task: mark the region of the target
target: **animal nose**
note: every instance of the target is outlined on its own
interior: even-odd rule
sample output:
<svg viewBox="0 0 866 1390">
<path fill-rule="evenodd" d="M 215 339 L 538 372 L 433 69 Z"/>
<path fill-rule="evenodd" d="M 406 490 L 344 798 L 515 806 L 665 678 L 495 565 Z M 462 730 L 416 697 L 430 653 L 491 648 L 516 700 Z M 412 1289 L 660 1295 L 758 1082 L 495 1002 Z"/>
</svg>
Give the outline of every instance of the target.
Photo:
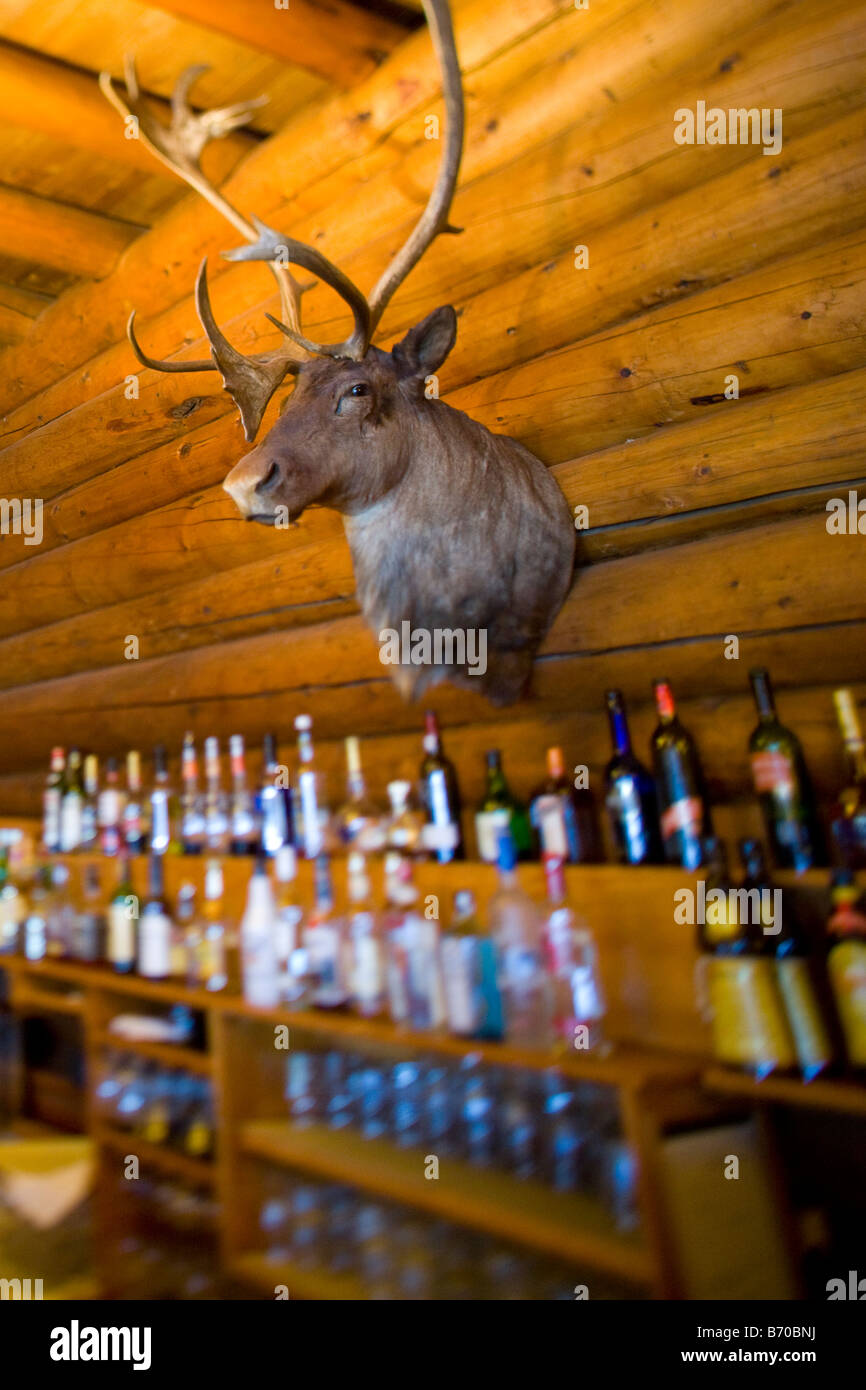
<svg viewBox="0 0 866 1390">
<path fill-rule="evenodd" d="M 276 462 L 273 462 L 267 472 L 255 486 L 255 491 L 260 494 L 272 490 L 279 478 L 279 468 Z"/>
<path fill-rule="evenodd" d="M 257 509 L 257 495 L 260 495 L 260 487 L 271 486 L 278 471 L 277 466 L 269 461 L 264 460 L 254 450 L 238 462 L 228 475 L 223 484 L 224 489 L 232 498 L 243 516 L 252 515 Z"/>
</svg>

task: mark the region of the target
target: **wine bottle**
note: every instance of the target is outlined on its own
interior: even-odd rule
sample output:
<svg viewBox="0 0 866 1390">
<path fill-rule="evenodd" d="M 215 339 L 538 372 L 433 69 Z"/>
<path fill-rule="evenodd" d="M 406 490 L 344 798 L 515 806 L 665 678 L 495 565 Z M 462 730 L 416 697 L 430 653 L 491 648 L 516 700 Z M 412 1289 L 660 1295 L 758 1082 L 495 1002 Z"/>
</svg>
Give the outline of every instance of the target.
<svg viewBox="0 0 866 1390">
<path fill-rule="evenodd" d="M 81 753 L 74 748 L 69 754 L 62 789 L 60 832 L 60 852 L 71 853 L 79 848 L 82 837 L 84 804 L 85 798 L 82 778 Z"/>
<path fill-rule="evenodd" d="M 849 767 L 849 783 L 840 793 L 832 822 L 832 832 L 836 853 L 842 865 L 850 869 L 866 869 L 866 749 L 854 696 L 848 688 L 834 691 L 834 701 Z"/>
<path fill-rule="evenodd" d="M 799 872 L 822 861 L 821 835 L 811 786 L 800 744 L 794 733 L 781 724 L 777 716 L 769 674 L 764 668 L 755 668 L 750 673 L 750 681 L 760 720 L 749 739 L 749 753 L 754 787 L 759 800 L 773 860 L 780 868 L 791 868 Z"/>
<path fill-rule="evenodd" d="M 84 796 L 81 811 L 80 837 L 77 848 L 83 852 L 92 853 L 97 851 L 99 844 L 98 804 L 100 795 L 98 757 L 94 754 L 89 754 L 84 758 L 82 779 Z"/>
<path fill-rule="evenodd" d="M 224 897 L 224 885 L 222 865 L 218 859 L 211 859 L 206 862 L 202 926 L 197 941 L 195 975 L 198 986 L 212 992 L 224 990 L 228 984 L 228 935 Z"/>
<path fill-rule="evenodd" d="M 833 1049 L 820 1005 L 813 962 L 797 922 L 792 897 L 773 885 L 767 872 L 761 842 L 748 837 L 737 842 L 744 873 L 740 890 L 741 911 L 747 908 L 751 934 L 758 954 L 765 954 L 773 958 L 776 977 L 794 1044 L 799 1068 L 804 1080 L 808 1081 L 823 1073 L 833 1062 Z"/>
<path fill-rule="evenodd" d="M 461 821 L 461 801 L 456 772 L 453 765 L 443 752 L 436 713 L 428 710 L 425 714 L 424 755 L 420 769 L 420 797 L 426 820 L 422 836 L 425 849 L 441 864 L 465 858 Z"/>
<path fill-rule="evenodd" d="M 485 794 L 475 818 L 476 836 L 479 856 L 484 862 L 497 863 L 499 839 L 502 832 L 507 831 L 512 839 L 518 859 L 530 858 L 533 846 L 531 826 L 526 808 L 512 795 L 504 774 L 499 750 L 489 750 L 486 755 L 486 785 Z"/>
<path fill-rule="evenodd" d="M 80 962 L 97 963 L 104 959 L 106 926 L 102 905 L 102 892 L 97 865 L 90 863 L 85 866 L 82 884 L 82 906 L 75 918 L 70 954 Z"/>
<path fill-rule="evenodd" d="M 42 848 L 47 853 L 59 852 L 60 847 L 61 813 L 65 763 L 65 750 L 61 747 L 54 747 L 51 753 L 50 769 L 43 793 Z"/>
<path fill-rule="evenodd" d="M 171 972 L 171 950 L 173 925 L 164 896 L 163 850 L 154 850 L 150 855 L 148 869 L 148 895 L 140 915 L 138 937 L 138 973 L 145 978 L 160 980 L 168 979 Z"/>
<path fill-rule="evenodd" d="M 827 925 L 828 946 L 827 967 L 837 1012 L 843 1033 L 848 1068 L 861 1078 L 866 1072 L 866 915 L 860 903 L 860 895 L 852 870 L 840 869 L 833 874 L 831 890 L 832 909 Z"/>
<path fill-rule="evenodd" d="M 702 863 L 702 838 L 711 835 L 711 819 L 701 766 L 694 740 L 677 716 L 670 684 L 667 680 L 656 680 L 653 685 L 659 722 L 651 738 L 651 752 L 659 801 L 661 834 L 666 859 L 691 871 Z"/>
<path fill-rule="evenodd" d="M 294 725 L 298 738 L 299 769 L 296 796 L 295 824 L 297 830 L 296 845 L 306 858 L 314 860 L 328 848 L 328 815 L 323 776 L 316 765 L 312 737 L 312 717 L 303 713 L 295 718 Z"/>
<path fill-rule="evenodd" d="M 714 1054 L 720 1061 L 734 1065 L 761 1080 L 775 1072 L 793 1072 L 796 1064 L 795 1049 L 772 961 L 766 954 L 758 933 L 751 929 L 747 912 L 741 909 L 740 900 L 733 898 L 724 847 L 716 838 L 706 837 L 700 855 L 705 866 L 705 911 L 698 925 L 698 943 L 702 956 L 699 977 L 706 989 Z"/>
<path fill-rule="evenodd" d="M 263 771 L 258 800 L 258 811 L 261 829 L 260 841 L 262 851 L 269 856 L 276 856 L 283 847 L 294 845 L 291 792 L 285 770 L 278 762 L 276 736 L 268 732 L 263 739 Z"/>
<path fill-rule="evenodd" d="M 655 783 L 650 773 L 633 752 L 622 693 L 618 690 L 608 690 L 605 696 L 608 714 L 613 754 L 605 769 L 605 804 L 617 859 L 624 864 L 649 864 L 662 862 L 664 855 L 660 838 L 658 806 Z"/>
<path fill-rule="evenodd" d="M 596 863 L 602 861 L 603 856 L 594 797 L 588 787 L 575 787 L 565 773 L 564 757 L 560 747 L 552 747 L 547 750 L 547 779 L 533 794 L 530 801 L 529 818 L 539 842 L 542 854 L 553 855 L 572 863 Z"/>
</svg>

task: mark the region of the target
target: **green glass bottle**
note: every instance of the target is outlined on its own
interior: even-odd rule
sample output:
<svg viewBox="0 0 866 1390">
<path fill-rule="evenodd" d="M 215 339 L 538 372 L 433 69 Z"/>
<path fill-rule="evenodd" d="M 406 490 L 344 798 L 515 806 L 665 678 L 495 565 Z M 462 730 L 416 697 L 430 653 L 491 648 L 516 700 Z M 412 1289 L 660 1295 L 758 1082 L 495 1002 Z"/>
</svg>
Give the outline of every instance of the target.
<svg viewBox="0 0 866 1390">
<path fill-rule="evenodd" d="M 814 795 L 800 744 L 795 734 L 779 722 L 769 675 L 765 668 L 754 668 L 749 674 L 759 720 L 749 740 L 749 753 L 754 787 L 760 803 L 773 860 L 778 867 L 793 869 L 798 872 L 824 862 L 822 836 L 816 810 Z"/>
<path fill-rule="evenodd" d="M 486 785 L 485 794 L 476 814 L 475 824 L 479 858 L 490 863 L 498 862 L 499 837 L 505 830 L 510 832 L 519 859 L 532 858 L 533 844 L 532 829 L 526 807 L 512 795 L 503 771 L 500 750 L 490 750 L 486 755 Z"/>
</svg>

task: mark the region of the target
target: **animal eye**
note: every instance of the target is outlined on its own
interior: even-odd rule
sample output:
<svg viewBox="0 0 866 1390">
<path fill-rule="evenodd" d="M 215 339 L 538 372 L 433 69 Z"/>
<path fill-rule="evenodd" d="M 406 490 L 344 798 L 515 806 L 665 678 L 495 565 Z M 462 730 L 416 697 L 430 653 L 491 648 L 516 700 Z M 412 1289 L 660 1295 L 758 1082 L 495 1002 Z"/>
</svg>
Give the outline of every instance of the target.
<svg viewBox="0 0 866 1390">
<path fill-rule="evenodd" d="M 349 394 L 354 397 L 359 397 L 369 395 L 370 391 L 369 385 L 365 383 L 357 383 L 350 388 Z"/>
</svg>

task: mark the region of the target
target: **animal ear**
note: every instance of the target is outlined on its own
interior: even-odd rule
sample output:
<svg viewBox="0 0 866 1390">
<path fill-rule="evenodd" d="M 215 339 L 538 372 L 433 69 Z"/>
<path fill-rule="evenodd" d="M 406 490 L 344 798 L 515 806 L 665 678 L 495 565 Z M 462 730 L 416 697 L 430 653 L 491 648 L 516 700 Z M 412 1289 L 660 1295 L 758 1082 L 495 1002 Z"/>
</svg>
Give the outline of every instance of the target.
<svg viewBox="0 0 866 1390">
<path fill-rule="evenodd" d="M 407 333 L 403 339 L 392 348 L 392 356 L 396 363 L 401 376 L 425 376 L 439 368 L 455 345 L 457 330 L 457 316 L 452 306 L 444 306 L 435 310 Z"/>
</svg>

